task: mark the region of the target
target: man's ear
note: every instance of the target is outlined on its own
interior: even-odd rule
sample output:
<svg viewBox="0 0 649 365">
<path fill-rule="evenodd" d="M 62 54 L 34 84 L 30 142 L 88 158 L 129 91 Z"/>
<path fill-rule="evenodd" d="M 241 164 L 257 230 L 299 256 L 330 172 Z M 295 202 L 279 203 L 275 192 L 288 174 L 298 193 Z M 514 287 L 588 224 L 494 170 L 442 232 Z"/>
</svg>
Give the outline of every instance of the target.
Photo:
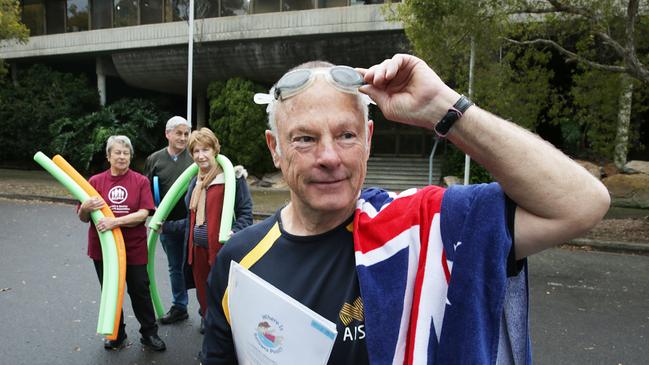
<svg viewBox="0 0 649 365">
<path fill-rule="evenodd" d="M 367 148 L 366 150 L 368 158 L 371 150 L 371 141 L 373 134 L 373 130 L 374 124 L 372 120 L 368 120 L 367 125 L 367 130 L 366 143 Z"/>
<path fill-rule="evenodd" d="M 270 151 L 273 162 L 276 168 L 280 169 L 279 159 L 280 161 L 279 156 L 277 153 L 277 145 L 279 142 L 275 135 L 269 130 L 266 130 L 265 133 L 266 143 L 269 150 Z"/>
</svg>

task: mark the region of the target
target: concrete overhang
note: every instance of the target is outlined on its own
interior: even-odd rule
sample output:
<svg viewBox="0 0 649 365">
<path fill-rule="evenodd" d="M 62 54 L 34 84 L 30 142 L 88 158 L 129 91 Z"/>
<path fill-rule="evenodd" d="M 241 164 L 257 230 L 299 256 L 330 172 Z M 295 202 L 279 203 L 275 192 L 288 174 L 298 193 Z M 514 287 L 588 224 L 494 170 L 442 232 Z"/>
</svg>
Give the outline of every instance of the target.
<svg viewBox="0 0 649 365">
<path fill-rule="evenodd" d="M 202 92 L 210 81 L 227 79 L 236 76 L 267 83 L 274 81 L 289 68 L 306 60 L 323 59 L 336 63 L 357 66 L 369 66 L 395 53 L 407 51 L 409 46 L 400 23 L 386 21 L 381 12 L 382 4 L 357 6 L 204 19 L 196 21 L 194 35 L 194 83 L 196 91 Z M 40 58 L 82 56 L 110 56 L 119 76 L 127 83 L 137 87 L 183 95 L 186 91 L 188 26 L 186 22 L 175 22 L 32 37 L 26 44 L 4 43 L 0 57 L 9 60 L 36 60 Z"/>
</svg>

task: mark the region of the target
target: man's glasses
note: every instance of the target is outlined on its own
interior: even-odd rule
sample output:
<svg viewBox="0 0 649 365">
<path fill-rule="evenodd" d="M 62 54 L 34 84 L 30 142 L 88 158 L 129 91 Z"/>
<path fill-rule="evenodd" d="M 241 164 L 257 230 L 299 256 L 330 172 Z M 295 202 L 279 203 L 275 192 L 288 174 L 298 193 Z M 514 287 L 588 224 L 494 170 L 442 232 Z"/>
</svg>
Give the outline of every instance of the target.
<svg viewBox="0 0 649 365">
<path fill-rule="evenodd" d="M 287 73 L 275 84 L 273 94 L 274 98 L 281 101 L 289 98 L 299 93 L 309 87 L 314 81 L 317 75 L 323 75 L 326 81 L 339 90 L 343 92 L 352 93 L 357 93 L 359 87 L 364 84 L 363 77 L 360 73 L 348 66 L 335 66 L 328 68 L 302 69 L 295 70 Z"/>
</svg>

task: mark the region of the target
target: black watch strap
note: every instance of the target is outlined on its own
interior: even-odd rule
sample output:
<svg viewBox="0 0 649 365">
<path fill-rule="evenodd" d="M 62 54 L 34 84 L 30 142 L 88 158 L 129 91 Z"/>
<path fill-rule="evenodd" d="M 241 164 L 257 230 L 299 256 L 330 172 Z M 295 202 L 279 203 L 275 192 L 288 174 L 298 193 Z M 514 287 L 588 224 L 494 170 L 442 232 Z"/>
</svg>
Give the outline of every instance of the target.
<svg viewBox="0 0 649 365">
<path fill-rule="evenodd" d="M 457 120 L 461 118 L 463 114 L 468 108 L 474 104 L 467 96 L 461 95 L 460 99 L 450 108 L 442 119 L 435 125 L 434 130 L 438 136 L 444 138 L 448 133 L 450 129 Z"/>
</svg>

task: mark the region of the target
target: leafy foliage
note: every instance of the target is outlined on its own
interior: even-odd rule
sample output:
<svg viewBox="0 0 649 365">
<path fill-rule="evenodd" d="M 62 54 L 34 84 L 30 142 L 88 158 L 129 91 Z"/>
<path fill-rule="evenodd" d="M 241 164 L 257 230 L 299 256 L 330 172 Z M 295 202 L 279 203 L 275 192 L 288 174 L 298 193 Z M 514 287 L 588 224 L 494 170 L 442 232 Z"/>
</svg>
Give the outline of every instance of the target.
<svg viewBox="0 0 649 365">
<path fill-rule="evenodd" d="M 18 162 L 31 160 L 34 153 L 40 150 L 47 154 L 51 152 L 49 145 L 52 138 L 49 128 L 50 124 L 61 117 L 75 118 L 97 109 L 99 105 L 99 98 L 96 89 L 89 85 L 88 81 L 84 75 L 76 75 L 58 72 L 42 65 L 36 65 L 18 74 L 18 83 L 14 84 L 6 80 L 0 81 L 0 119 L 3 124 L 3 132 L 0 136 L 0 160 Z"/>
<path fill-rule="evenodd" d="M 512 1 L 500 0 L 439 0 L 435 1 L 414 0 L 406 1 L 397 8 L 394 19 L 403 20 L 406 34 L 414 47 L 415 53 L 435 69 L 448 85 L 459 91 L 468 93 L 469 67 L 472 38 L 475 46 L 475 63 L 472 99 L 488 109 L 529 129 L 533 129 L 544 120 L 538 116 L 540 112 L 552 108 L 558 101 L 550 91 L 550 85 L 553 75 L 547 66 L 550 59 L 550 52 L 531 49 L 520 49 L 509 46 L 502 38 L 518 28 L 511 23 L 506 9 L 511 6 Z"/>
<path fill-rule="evenodd" d="M 617 127 L 615 122 L 619 111 L 618 103 L 620 90 L 620 79 L 618 74 L 597 70 L 583 70 L 582 72 L 574 76 L 574 85 L 571 90 L 571 94 L 576 113 L 570 117 L 559 119 L 567 146 L 573 153 L 592 158 L 604 157 L 612 158 Z M 640 87 L 636 85 L 633 103 L 636 117 L 631 120 L 631 130 L 629 144 L 638 148 L 642 148 L 641 137 L 638 131 L 642 122 L 641 115 L 647 111 L 647 93 Z"/>
<path fill-rule="evenodd" d="M 465 167 L 465 154 L 455 146 L 449 143 L 446 146 L 443 156 L 443 160 L 441 168 L 443 176 L 450 176 L 448 175 L 456 176 L 461 178 L 464 177 Z M 494 180 L 490 173 L 483 167 L 474 161 L 472 161 L 470 165 L 469 179 L 469 183 L 473 184 L 478 183 L 484 183 L 493 182 Z"/>
<path fill-rule="evenodd" d="M 20 9 L 18 0 L 0 0 L 0 41 L 14 39 L 24 43 L 28 37 L 29 31 L 25 25 L 20 22 Z M 3 77 L 7 71 L 3 61 L 0 58 L 0 77 Z"/>
<path fill-rule="evenodd" d="M 96 112 L 77 118 L 64 117 L 59 119 L 51 125 L 50 131 L 54 137 L 51 144 L 51 149 L 55 152 L 66 156 L 70 163 L 85 171 L 91 168 L 93 162 L 103 161 L 105 154 L 105 143 L 110 135 L 127 135 L 131 140 L 136 156 L 146 156 L 162 144 L 163 134 L 158 131 L 164 128 L 163 122 L 167 120 L 169 115 L 162 111 L 151 101 L 139 99 L 122 99 Z"/>
<path fill-rule="evenodd" d="M 242 164 L 256 175 L 275 170 L 267 148 L 264 136 L 267 118 L 263 108 L 251 102 L 255 93 L 265 91 L 262 87 L 250 81 L 238 78 L 234 78 L 224 82 L 215 81 L 208 86 L 208 97 L 210 101 L 210 116 L 209 124 L 219 139 L 222 153 L 227 156 L 236 164 Z"/>
<path fill-rule="evenodd" d="M 398 6 L 385 9 L 395 9 L 388 17 L 403 22 L 406 34 L 414 47 L 415 53 L 431 65 L 450 86 L 461 92 L 468 92 L 470 40 L 474 39 L 476 60 L 474 74 L 473 99 L 480 105 L 531 130 L 544 126 L 556 126 L 560 132 L 563 144 L 570 152 L 585 157 L 611 159 L 614 146 L 620 87 L 616 76 L 626 67 L 626 72 L 640 80 L 643 74 L 642 65 L 649 61 L 649 17 L 642 14 L 633 19 L 633 4 L 637 4 L 637 0 L 630 0 L 623 3 L 607 0 L 586 1 L 576 0 L 557 1 L 499 0 L 409 0 Z M 634 93 L 632 121 L 631 146 L 640 148 L 638 132 L 646 114 L 646 91 L 637 83 Z M 635 27 L 635 38 L 626 36 L 631 22 Z M 619 51 L 636 52 L 628 59 L 621 57 Z M 627 63 L 637 56 L 640 66 Z M 624 46 L 630 39 L 634 46 L 628 49 Z"/>
</svg>

